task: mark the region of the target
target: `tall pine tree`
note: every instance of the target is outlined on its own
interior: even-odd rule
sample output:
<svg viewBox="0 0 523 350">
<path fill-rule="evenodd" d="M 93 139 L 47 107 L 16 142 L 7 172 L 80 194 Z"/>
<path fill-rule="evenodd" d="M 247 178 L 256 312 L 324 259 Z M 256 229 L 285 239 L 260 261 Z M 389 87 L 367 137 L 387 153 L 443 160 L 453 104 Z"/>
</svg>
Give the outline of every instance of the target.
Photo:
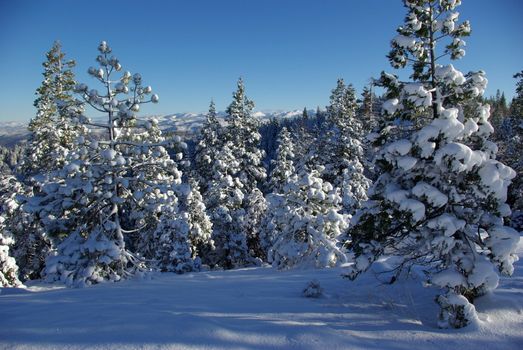
<svg viewBox="0 0 523 350">
<path fill-rule="evenodd" d="M 200 134 L 197 141 L 194 160 L 195 177 L 198 179 L 202 193 L 207 192 L 208 187 L 212 180 L 213 176 L 212 166 L 216 160 L 220 147 L 221 147 L 223 130 L 218 120 L 214 101 L 211 101 L 207 115 L 200 131 Z"/>
<path fill-rule="evenodd" d="M 116 281 L 139 272 L 143 266 L 143 261 L 127 247 L 129 235 L 137 231 L 141 232 L 153 229 L 158 217 L 165 207 L 176 207 L 176 187 L 181 183 L 181 173 L 169 156 L 166 147 L 172 143 L 164 139 L 155 120 L 139 120 L 136 115 L 143 103 L 158 103 L 158 96 L 152 93 L 151 87 L 143 85 L 141 75 L 125 72 L 118 77 L 114 76 L 122 69 L 119 59 L 111 55 L 112 51 L 106 42 L 101 42 L 97 59 L 98 67 L 89 68 L 88 73 L 102 85 L 102 91 L 90 89 L 84 83 L 74 86 L 80 98 L 73 105 L 71 118 L 75 121 L 82 133 L 75 141 L 76 147 L 67 158 L 63 168 L 52 173 L 49 180 L 43 185 L 43 193 L 33 205 L 33 209 L 42 217 L 47 218 L 47 228 L 64 239 L 57 247 L 56 254 L 48 259 L 46 265 L 46 275 L 48 279 L 65 281 L 68 285 L 83 286 L 108 280 Z M 107 119 L 103 121 L 94 121 L 78 112 L 77 105 L 88 105 L 98 113 L 103 113 Z"/>
<path fill-rule="evenodd" d="M 214 228 L 213 233 L 213 238 L 216 243 L 216 259 L 215 263 L 225 268 L 239 267 L 255 263 L 255 256 L 250 255 L 253 250 L 249 248 L 244 222 L 249 211 L 249 197 L 255 195 L 259 184 L 265 179 L 266 175 L 262 162 L 263 152 L 258 148 L 261 136 L 258 130 L 259 124 L 258 120 L 252 116 L 253 102 L 246 97 L 243 79 L 239 79 L 236 90 L 233 95 L 233 100 L 227 109 L 226 121 L 227 125 L 223 135 L 224 142 L 213 165 L 213 179 L 207 195 L 207 206 L 210 210 Z"/>
<path fill-rule="evenodd" d="M 365 157 L 362 144 L 363 132 L 360 120 L 356 118 L 357 104 L 354 88 L 349 83 L 347 87 L 342 79 L 338 79 L 336 88 L 331 91 L 330 104 L 327 108 L 329 128 L 326 140 L 320 150 L 319 160 L 325 168 L 323 178 L 341 191 L 343 202 L 344 212 L 352 214 L 360 206 L 362 201 L 367 199 L 366 193 L 371 181 L 364 174 Z"/>
<path fill-rule="evenodd" d="M 74 126 L 69 122 L 65 107 L 73 100 L 73 89 L 75 85 L 75 77 L 72 69 L 75 65 L 75 60 L 66 60 L 65 55 L 59 42 L 55 42 L 50 50 L 46 55 L 47 60 L 43 64 L 44 68 L 42 85 L 36 90 L 37 98 L 34 103 L 38 114 L 29 122 L 28 128 L 30 132 L 26 154 L 23 163 L 23 170 L 28 176 L 48 172 L 56 169 L 64 164 L 64 159 L 72 148 L 78 132 Z"/>
<path fill-rule="evenodd" d="M 8 175 L 0 178 L 0 287 L 15 287 L 21 285 L 18 275 L 18 266 L 12 254 L 12 249 L 14 242 L 14 236 L 11 228 L 15 226 L 11 221 L 16 220 L 16 215 L 19 205 L 16 199 L 17 194 L 20 190 L 21 186 L 14 176 Z"/>
<path fill-rule="evenodd" d="M 415 264 L 423 264 L 427 273 L 427 282 L 442 289 L 436 300 L 440 307 L 439 323 L 441 327 L 463 327 L 477 319 L 473 303 L 476 297 L 496 287 L 498 282 L 496 270 L 505 275 L 512 274 L 519 233 L 504 225 L 504 217 L 510 214 L 510 209 L 505 202 L 508 185 L 515 172 L 494 159 L 497 146 L 488 140 L 494 129 L 489 122 L 489 106 L 475 101 L 484 91 L 486 80 L 483 72 L 463 74 L 450 65 L 441 66 L 438 62 L 445 57 L 459 60 L 464 54 L 462 37 L 470 34 L 469 22 L 458 24 L 457 1 L 404 0 L 407 11 L 405 22 L 398 30 L 398 34 L 392 41 L 392 50 L 388 57 L 394 68 L 402 68 L 409 63 L 413 66 L 412 82 L 403 82 L 393 75 L 383 73 L 381 82 L 387 89 L 383 112 L 385 121 L 377 141 L 382 145 L 375 161 L 382 173 L 369 192 L 370 199 L 355 219 L 348 244 L 356 255 L 355 262 L 347 276 L 353 279 L 383 254 L 393 254 L 403 257 L 396 267 L 398 273 Z M 474 106 L 467 114 L 464 108 L 467 103 Z"/>
</svg>

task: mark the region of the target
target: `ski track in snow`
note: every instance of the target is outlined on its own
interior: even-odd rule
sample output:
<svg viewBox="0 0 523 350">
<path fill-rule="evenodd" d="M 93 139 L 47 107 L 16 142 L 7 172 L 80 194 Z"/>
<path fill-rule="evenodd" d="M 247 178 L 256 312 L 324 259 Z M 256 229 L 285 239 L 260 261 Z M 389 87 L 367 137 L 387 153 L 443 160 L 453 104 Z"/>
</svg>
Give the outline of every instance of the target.
<svg viewBox="0 0 523 350">
<path fill-rule="evenodd" d="M 436 324 L 437 306 L 433 300 L 436 290 L 422 287 L 419 280 L 402 280 L 392 285 L 381 283 L 384 276 L 377 273 L 386 267 L 386 261 L 376 264 L 374 269 L 353 282 L 341 278 L 342 269 L 276 271 L 270 268 L 257 268 L 184 274 L 153 274 L 150 279 L 98 285 L 82 289 L 68 289 L 58 285 L 34 283 L 26 288 L 2 288 L 0 296 L 0 349 L 250 349 L 507 349 L 522 349 L 523 342 L 523 259 L 516 263 L 515 275 L 511 278 L 503 278 L 496 292 L 478 299 L 476 305 L 481 321 L 479 328 L 469 327 L 459 330 L 440 330 Z M 301 292 L 312 279 L 319 280 L 325 294 L 319 299 L 303 298 Z M 519 243 L 519 255 L 523 258 L 523 242 Z"/>
</svg>

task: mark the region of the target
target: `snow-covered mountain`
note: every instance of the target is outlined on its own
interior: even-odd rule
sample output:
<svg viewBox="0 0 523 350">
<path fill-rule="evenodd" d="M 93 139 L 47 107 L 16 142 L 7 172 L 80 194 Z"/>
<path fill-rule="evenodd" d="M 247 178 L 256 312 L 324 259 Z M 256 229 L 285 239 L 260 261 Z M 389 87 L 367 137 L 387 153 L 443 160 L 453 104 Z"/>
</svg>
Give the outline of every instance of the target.
<svg viewBox="0 0 523 350">
<path fill-rule="evenodd" d="M 160 128 L 165 131 L 174 132 L 180 135 L 189 135 L 195 133 L 201 126 L 205 120 L 205 113 L 175 113 L 162 116 L 147 116 L 142 118 L 156 118 L 159 122 Z M 0 145 L 10 146 L 24 140 L 28 134 L 26 122 L 6 121 L 0 121 Z M 283 119 L 296 117 L 302 115 L 302 110 L 265 110 L 263 111 L 256 111 L 253 115 L 263 121 L 267 121 L 274 118 L 279 119 Z M 224 117 L 226 112 L 219 112 L 218 117 Z M 310 110 L 308 114 L 313 115 L 314 111 Z"/>
<path fill-rule="evenodd" d="M 27 122 L 7 121 L 0 121 L 0 145 L 7 146 L 11 146 L 24 140 L 28 133 L 27 126 Z"/>
<path fill-rule="evenodd" d="M 160 128 L 165 131 L 172 131 L 181 134 L 191 134 L 196 132 L 201 126 L 205 120 L 206 116 L 205 113 L 198 114 L 194 113 L 176 113 L 163 116 L 155 116 L 159 121 Z M 266 110 L 262 111 L 257 111 L 252 114 L 254 116 L 262 121 L 268 121 L 274 118 L 279 119 L 283 119 L 296 117 L 302 115 L 302 110 Z M 222 118 L 227 114 L 224 112 L 219 112 L 217 117 Z M 313 113 L 312 109 L 309 113 Z"/>
</svg>

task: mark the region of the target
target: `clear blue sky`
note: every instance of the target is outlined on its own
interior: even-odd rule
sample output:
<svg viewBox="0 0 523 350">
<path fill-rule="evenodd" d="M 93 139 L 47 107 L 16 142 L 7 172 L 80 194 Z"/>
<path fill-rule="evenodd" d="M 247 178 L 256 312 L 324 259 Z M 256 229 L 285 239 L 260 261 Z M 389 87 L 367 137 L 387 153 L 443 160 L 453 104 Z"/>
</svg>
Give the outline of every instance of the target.
<svg viewBox="0 0 523 350">
<path fill-rule="evenodd" d="M 238 77 L 242 76 L 246 83 L 248 96 L 255 101 L 257 109 L 288 109 L 325 106 L 338 77 L 354 84 L 359 93 L 371 76 L 377 77 L 382 70 L 393 71 L 385 57 L 396 28 L 402 23 L 405 11 L 400 0 L 229 0 L 141 1 L 123 0 L 55 1 L 0 0 L 0 120 L 27 120 L 34 115 L 34 91 L 40 85 L 43 61 L 54 40 L 60 40 L 67 57 L 77 59 L 77 80 L 96 85 L 85 73 L 89 65 L 94 65 L 99 41 L 106 39 L 126 70 L 140 73 L 160 96 L 160 103 L 143 109 L 144 114 L 164 114 L 176 112 L 206 112 L 211 97 L 215 99 L 218 109 L 223 110 L 229 103 Z M 498 88 L 510 97 L 514 94 L 515 82 L 511 75 L 523 69 L 523 0 L 464 0 L 459 9 L 462 19 L 471 20 L 473 32 L 467 43 L 467 56 L 454 64 L 461 71 L 485 69 L 489 82 L 488 95 L 494 95 Z"/>
</svg>

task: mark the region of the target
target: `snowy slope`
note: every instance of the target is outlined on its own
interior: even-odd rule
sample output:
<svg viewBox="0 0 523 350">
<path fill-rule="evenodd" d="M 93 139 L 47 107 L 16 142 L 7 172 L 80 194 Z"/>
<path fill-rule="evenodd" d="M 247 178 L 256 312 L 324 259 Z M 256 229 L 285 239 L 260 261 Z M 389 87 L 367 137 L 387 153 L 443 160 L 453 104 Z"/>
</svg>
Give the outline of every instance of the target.
<svg viewBox="0 0 523 350">
<path fill-rule="evenodd" d="M 36 284 L 24 289 L 2 289 L 0 296 L 0 349 L 7 349 L 298 349 L 521 349 L 523 345 L 523 260 L 518 263 L 515 276 L 510 279 L 503 279 L 495 294 L 483 297 L 476 304 L 482 322 L 479 327 L 459 330 L 441 330 L 436 327 L 436 306 L 433 300 L 434 291 L 420 286 L 418 281 L 401 281 L 392 285 L 383 284 L 375 273 L 368 273 L 354 283 L 340 278 L 341 269 L 276 271 L 270 268 L 258 268 L 188 274 L 184 275 L 158 274 L 147 280 L 101 285 L 83 289 L 66 289 L 60 286 Z M 325 290 L 322 298 L 314 299 L 301 297 L 301 290 L 312 279 L 317 279 Z M 519 254 L 523 258 L 523 243 L 519 243 Z M 377 265 L 375 272 L 385 266 L 383 262 Z"/>
</svg>

